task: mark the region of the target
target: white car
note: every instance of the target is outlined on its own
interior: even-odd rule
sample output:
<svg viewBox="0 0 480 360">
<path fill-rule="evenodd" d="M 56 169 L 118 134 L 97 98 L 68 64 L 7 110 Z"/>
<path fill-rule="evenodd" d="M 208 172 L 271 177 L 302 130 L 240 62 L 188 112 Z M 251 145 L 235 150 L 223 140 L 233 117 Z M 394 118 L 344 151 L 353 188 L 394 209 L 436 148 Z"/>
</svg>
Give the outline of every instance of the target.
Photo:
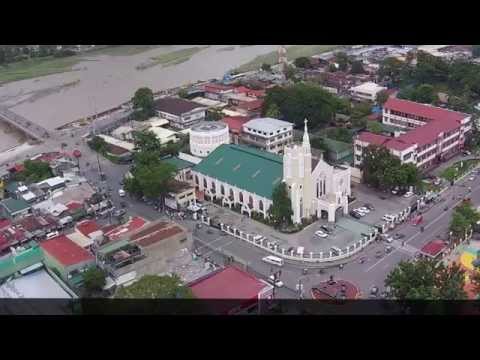
<svg viewBox="0 0 480 360">
<path fill-rule="evenodd" d="M 352 211 L 362 217 L 366 216 L 366 213 L 358 209 L 355 209 Z"/>
<path fill-rule="evenodd" d="M 474 175 L 473 177 L 472 175 L 469 179 L 470 181 L 474 181 L 475 179 Z"/>
<path fill-rule="evenodd" d="M 275 278 L 274 275 L 270 275 L 268 279 L 270 283 L 274 284 L 277 287 L 283 287 L 284 285 L 284 283 L 282 281 L 278 280 L 275 282 Z"/>
<path fill-rule="evenodd" d="M 393 241 L 393 239 L 391 235 L 386 235 L 385 234 L 384 239 L 387 243 L 392 243 Z"/>
<path fill-rule="evenodd" d="M 382 219 L 383 220 L 390 222 L 394 220 L 394 217 L 391 215 L 386 214 L 386 215 L 383 216 Z"/>
<path fill-rule="evenodd" d="M 324 238 L 329 237 L 327 236 L 329 235 L 324 232 L 320 230 L 319 230 L 315 232 L 315 235 L 320 237 L 322 238 Z"/>
<path fill-rule="evenodd" d="M 370 211 L 367 207 L 361 207 L 356 210 L 358 210 L 362 212 L 367 213 L 367 214 L 371 212 Z"/>
<path fill-rule="evenodd" d="M 126 192 L 122 189 L 120 189 L 119 188 L 118 193 L 120 197 L 124 197 L 126 194 Z"/>
<path fill-rule="evenodd" d="M 414 193 L 410 191 L 409 191 L 402 196 L 405 198 L 409 198 L 414 195 Z"/>
</svg>

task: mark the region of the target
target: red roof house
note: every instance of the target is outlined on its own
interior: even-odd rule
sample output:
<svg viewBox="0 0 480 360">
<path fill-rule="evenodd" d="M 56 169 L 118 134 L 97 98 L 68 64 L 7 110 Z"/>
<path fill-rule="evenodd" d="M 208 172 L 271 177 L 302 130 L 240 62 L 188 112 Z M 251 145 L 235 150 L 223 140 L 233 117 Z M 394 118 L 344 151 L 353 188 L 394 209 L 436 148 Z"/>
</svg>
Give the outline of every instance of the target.
<svg viewBox="0 0 480 360">
<path fill-rule="evenodd" d="M 233 134 L 240 135 L 242 131 L 242 128 L 243 124 L 244 124 L 250 120 L 250 117 L 246 116 L 231 116 L 229 117 L 224 117 L 221 121 L 227 124 L 229 128 L 229 132 Z"/>
<path fill-rule="evenodd" d="M 90 252 L 81 247 L 64 235 L 61 235 L 46 241 L 39 244 L 43 250 L 49 257 L 53 259 L 64 268 L 86 263 L 94 262 L 95 258 Z"/>
<path fill-rule="evenodd" d="M 85 236 L 87 236 L 92 233 L 96 231 L 100 230 L 100 227 L 95 220 L 85 220 L 80 222 L 76 224 L 76 230 Z"/>
<path fill-rule="evenodd" d="M 271 285 L 258 279 L 254 276 L 246 272 L 234 267 L 228 267 L 211 273 L 206 276 L 196 280 L 188 285 L 197 299 L 239 299 L 246 300 L 247 305 L 249 301 L 257 301 L 263 292 L 267 289 L 271 288 Z"/>
<path fill-rule="evenodd" d="M 429 242 L 422 247 L 420 251 L 422 255 L 429 257 L 434 259 L 440 256 L 447 248 L 445 241 L 438 239 Z"/>
</svg>

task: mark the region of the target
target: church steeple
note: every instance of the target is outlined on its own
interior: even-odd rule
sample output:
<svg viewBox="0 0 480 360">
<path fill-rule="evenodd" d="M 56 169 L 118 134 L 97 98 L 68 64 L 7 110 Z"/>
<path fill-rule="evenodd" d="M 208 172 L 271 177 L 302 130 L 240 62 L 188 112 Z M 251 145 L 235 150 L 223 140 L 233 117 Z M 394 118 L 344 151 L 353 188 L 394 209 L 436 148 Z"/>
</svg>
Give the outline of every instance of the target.
<svg viewBox="0 0 480 360">
<path fill-rule="evenodd" d="M 304 124 L 303 144 L 302 145 L 304 149 L 308 150 L 309 153 L 310 151 L 310 143 L 309 138 L 307 125 L 308 121 L 306 118 L 304 121 L 305 126 Z"/>
</svg>

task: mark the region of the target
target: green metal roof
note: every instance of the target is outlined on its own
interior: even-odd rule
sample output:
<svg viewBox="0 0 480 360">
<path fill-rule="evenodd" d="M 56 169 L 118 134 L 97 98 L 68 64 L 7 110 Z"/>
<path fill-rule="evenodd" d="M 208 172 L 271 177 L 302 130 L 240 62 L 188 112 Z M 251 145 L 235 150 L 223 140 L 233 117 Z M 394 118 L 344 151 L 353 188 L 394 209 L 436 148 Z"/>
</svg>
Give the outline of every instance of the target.
<svg viewBox="0 0 480 360">
<path fill-rule="evenodd" d="M 193 167 L 195 164 L 185 160 L 179 158 L 175 156 L 167 158 L 163 159 L 162 160 L 162 161 L 170 164 L 175 166 L 177 170 L 181 170 L 187 168 Z"/>
<path fill-rule="evenodd" d="M 9 198 L 0 202 L 10 214 L 18 212 L 31 207 L 26 201 L 22 199 L 18 200 L 16 199 Z"/>
<path fill-rule="evenodd" d="M 0 260 L 0 279 L 5 278 L 32 265 L 37 263 L 43 261 L 44 257 L 42 249 L 36 244 L 36 245 L 20 253 L 16 256 L 11 255 Z"/>
<path fill-rule="evenodd" d="M 6 185 L 5 190 L 11 193 L 15 193 L 13 192 L 17 191 L 19 183 L 16 181 L 11 181 Z"/>
<path fill-rule="evenodd" d="M 110 244 L 108 244 L 102 247 L 98 250 L 98 254 L 104 256 L 107 254 L 119 249 L 129 244 L 131 244 L 126 240 L 118 240 L 120 241 L 116 241 Z"/>
<path fill-rule="evenodd" d="M 322 137 L 323 142 L 329 151 L 340 153 L 347 151 L 352 151 L 353 153 L 353 145 L 349 143 L 337 141 L 324 136 L 325 137 Z"/>
<path fill-rule="evenodd" d="M 193 168 L 193 170 L 231 185 L 266 198 L 271 199 L 272 197 L 273 188 L 283 180 L 283 160 L 280 156 L 264 151 L 241 145 L 229 145 L 225 144 L 218 147 L 209 155 Z"/>
</svg>

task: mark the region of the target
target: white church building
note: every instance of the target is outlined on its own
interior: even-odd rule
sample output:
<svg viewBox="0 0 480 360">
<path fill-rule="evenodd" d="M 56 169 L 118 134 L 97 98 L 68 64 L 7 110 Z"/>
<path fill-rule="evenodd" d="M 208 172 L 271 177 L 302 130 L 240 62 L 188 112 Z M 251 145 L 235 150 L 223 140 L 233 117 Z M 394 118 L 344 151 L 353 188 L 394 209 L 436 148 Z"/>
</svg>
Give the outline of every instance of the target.
<svg viewBox="0 0 480 360">
<path fill-rule="evenodd" d="M 269 207 L 273 205 L 272 198 L 273 189 L 283 180 L 288 186 L 293 214 L 292 219 L 294 223 L 301 223 L 302 219 L 306 219 L 314 216 L 327 218 L 329 222 L 334 222 L 338 216 L 348 213 L 348 198 L 351 194 L 350 180 L 351 176 L 349 167 L 332 166 L 325 162 L 322 157 L 316 158 L 312 157 L 306 119 L 305 130 L 302 143 L 291 145 L 285 148 L 283 157 L 260 150 L 246 146 L 229 144 L 221 145 L 192 169 L 193 180 L 196 188 L 212 200 L 216 199 L 221 201 L 222 205 L 231 207 L 235 206 L 240 207 L 241 211 L 249 215 L 254 211 L 267 217 Z"/>
</svg>

